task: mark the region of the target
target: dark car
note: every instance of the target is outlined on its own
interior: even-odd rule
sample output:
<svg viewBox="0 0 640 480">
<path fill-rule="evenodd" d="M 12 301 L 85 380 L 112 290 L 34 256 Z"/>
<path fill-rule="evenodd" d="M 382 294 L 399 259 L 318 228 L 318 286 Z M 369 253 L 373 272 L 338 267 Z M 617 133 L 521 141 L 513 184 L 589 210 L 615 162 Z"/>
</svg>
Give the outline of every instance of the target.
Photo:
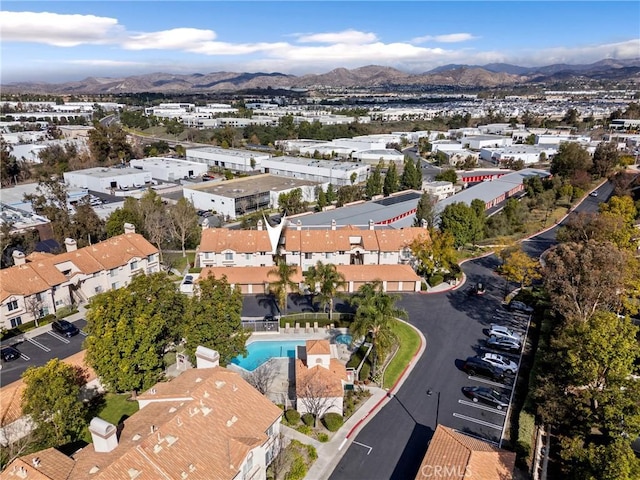
<svg viewBox="0 0 640 480">
<path fill-rule="evenodd" d="M 6 362 L 18 359 L 22 355 L 17 348 L 10 346 L 4 346 L 0 348 L 0 356 L 2 360 Z"/>
<path fill-rule="evenodd" d="M 490 348 L 502 351 L 515 353 L 519 353 L 521 349 L 521 343 L 518 341 L 510 338 L 504 337 L 490 337 L 486 342 L 487 347 Z"/>
<path fill-rule="evenodd" d="M 79 333 L 79 329 L 71 323 L 65 320 L 57 320 L 52 322 L 52 330 L 59 334 L 63 336 L 70 337 L 77 335 Z"/>
<path fill-rule="evenodd" d="M 526 313 L 531 313 L 534 311 L 533 307 L 529 306 L 524 303 L 520 301 L 511 301 L 508 306 L 509 310 L 516 311 Z"/>
<path fill-rule="evenodd" d="M 264 316 L 263 321 L 267 322 L 271 322 L 276 320 L 274 316 L 269 314 Z"/>
<path fill-rule="evenodd" d="M 470 386 L 462 388 L 463 394 L 474 402 L 481 402 L 495 407 L 496 409 L 501 410 L 508 407 L 508 401 L 507 397 L 495 390 L 487 387 Z"/>
<path fill-rule="evenodd" d="M 480 282 L 478 282 L 478 283 L 474 285 L 473 290 L 476 295 L 482 295 L 484 294 L 486 289 L 485 288 L 484 284 Z"/>
<path fill-rule="evenodd" d="M 502 370 L 477 357 L 468 357 L 461 369 L 471 376 L 480 376 L 488 378 L 492 380 L 504 380 L 504 374 Z"/>
</svg>

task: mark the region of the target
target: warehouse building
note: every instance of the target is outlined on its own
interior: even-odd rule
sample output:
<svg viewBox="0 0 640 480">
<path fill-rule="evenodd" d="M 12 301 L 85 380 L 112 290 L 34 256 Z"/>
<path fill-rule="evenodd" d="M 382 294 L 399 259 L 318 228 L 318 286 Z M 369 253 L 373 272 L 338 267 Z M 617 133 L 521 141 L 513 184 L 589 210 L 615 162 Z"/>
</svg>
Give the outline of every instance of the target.
<svg viewBox="0 0 640 480">
<path fill-rule="evenodd" d="M 152 177 L 151 172 L 142 171 L 136 168 L 111 168 L 98 167 L 87 169 L 63 173 L 66 184 L 72 187 L 86 189 L 97 192 L 115 194 L 126 192 L 132 189 L 137 189 L 151 183 Z"/>
<path fill-rule="evenodd" d="M 130 161 L 131 167 L 151 173 L 152 178 L 169 182 L 175 181 L 181 179 L 193 178 L 201 176 L 209 171 L 206 164 L 163 157 L 151 157 L 143 159 L 134 159 Z"/>
<path fill-rule="evenodd" d="M 341 186 L 366 182 L 370 166 L 359 163 L 335 161 L 331 160 L 319 160 L 301 157 L 271 157 L 261 162 L 260 168 L 261 172 L 279 176 L 283 176 L 316 182 L 325 183 L 330 183 L 335 186 Z"/>
<path fill-rule="evenodd" d="M 186 149 L 186 160 L 192 162 L 205 164 L 209 167 L 228 169 L 233 171 L 242 172 L 246 172 L 256 170 L 260 165 L 262 161 L 269 158 L 268 154 L 251 151 L 220 148 L 221 147 L 202 147 L 204 148 Z"/>
</svg>

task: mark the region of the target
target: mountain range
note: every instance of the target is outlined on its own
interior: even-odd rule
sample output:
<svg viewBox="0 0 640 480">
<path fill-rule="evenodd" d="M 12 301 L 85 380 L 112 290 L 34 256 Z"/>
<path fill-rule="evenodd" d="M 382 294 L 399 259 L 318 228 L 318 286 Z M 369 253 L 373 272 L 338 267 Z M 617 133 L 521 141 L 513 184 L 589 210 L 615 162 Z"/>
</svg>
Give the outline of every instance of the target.
<svg viewBox="0 0 640 480">
<path fill-rule="evenodd" d="M 144 92 L 175 93 L 233 92 L 243 90 L 266 89 L 312 89 L 326 87 L 344 88 L 409 87 L 460 87 L 473 88 L 509 86 L 543 83 L 549 85 L 561 82 L 587 82 L 591 80 L 640 83 L 640 58 L 624 60 L 605 59 L 591 64 L 578 65 L 556 64 L 539 67 L 525 67 L 502 63 L 495 63 L 484 65 L 445 65 L 423 73 L 407 73 L 394 68 L 374 65 L 352 69 L 338 68 L 323 74 L 311 74 L 299 76 L 277 73 L 245 73 L 223 72 L 184 74 L 154 73 L 118 78 L 90 77 L 83 80 L 62 83 L 22 82 L 1 85 L 4 93 L 95 94 L 139 93 Z"/>
</svg>

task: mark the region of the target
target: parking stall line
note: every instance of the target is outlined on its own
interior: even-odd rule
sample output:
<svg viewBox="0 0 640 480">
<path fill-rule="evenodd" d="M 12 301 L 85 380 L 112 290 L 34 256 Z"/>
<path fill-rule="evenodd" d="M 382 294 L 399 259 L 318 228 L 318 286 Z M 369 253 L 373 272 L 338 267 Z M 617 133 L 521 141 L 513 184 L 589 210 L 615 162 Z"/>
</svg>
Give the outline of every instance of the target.
<svg viewBox="0 0 640 480">
<path fill-rule="evenodd" d="M 488 422 L 476 419 L 475 418 L 460 414 L 456 413 L 452 413 L 454 417 L 469 421 L 475 423 L 491 428 L 502 431 L 503 426 L 501 425 L 499 426 Z"/>
<path fill-rule="evenodd" d="M 84 336 L 87 337 L 88 335 L 88 333 L 83 330 L 79 330 L 79 333 Z"/>
<path fill-rule="evenodd" d="M 470 380 L 477 381 L 483 383 L 493 386 L 497 388 L 510 389 L 512 388 L 512 385 L 504 384 L 502 384 L 485 379 L 481 377 L 472 376 L 468 376 L 469 381 Z"/>
<path fill-rule="evenodd" d="M 31 338 L 27 338 L 27 340 L 28 342 L 45 351 L 46 352 L 50 352 L 51 350 L 50 348 L 35 340 Z"/>
<path fill-rule="evenodd" d="M 64 343 L 69 344 L 70 342 L 69 340 L 59 335 L 54 332 L 50 331 L 47 332 L 47 333 L 54 338 Z"/>
<path fill-rule="evenodd" d="M 20 355 L 23 360 L 28 361 L 30 360 L 30 357 L 24 354 L 24 353 L 20 353 L 22 354 Z"/>
<path fill-rule="evenodd" d="M 490 412 L 503 416 L 506 416 L 506 412 L 502 410 L 500 410 L 476 403 L 464 400 L 459 399 L 458 402 L 463 405 L 466 405 L 471 407 L 476 408 Z"/>
</svg>

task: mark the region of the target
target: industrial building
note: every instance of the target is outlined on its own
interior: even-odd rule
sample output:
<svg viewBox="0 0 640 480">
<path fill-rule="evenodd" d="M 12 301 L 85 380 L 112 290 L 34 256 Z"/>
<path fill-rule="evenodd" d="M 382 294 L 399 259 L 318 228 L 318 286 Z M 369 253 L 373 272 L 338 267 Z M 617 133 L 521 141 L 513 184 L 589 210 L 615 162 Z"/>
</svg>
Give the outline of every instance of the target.
<svg viewBox="0 0 640 480">
<path fill-rule="evenodd" d="M 152 157 L 143 159 L 134 159 L 129 162 L 131 167 L 151 173 L 152 178 L 169 182 L 175 181 L 181 179 L 193 178 L 201 176 L 208 172 L 208 166 L 205 164 L 170 158 L 162 157 Z"/>
<path fill-rule="evenodd" d="M 301 157 L 271 157 L 261 162 L 260 168 L 261 172 L 279 176 L 283 176 L 323 183 L 330 183 L 335 186 L 341 186 L 361 183 L 366 181 L 370 167 L 364 164 L 351 162 L 346 162 L 330 160 L 319 160 Z"/>
<path fill-rule="evenodd" d="M 302 201 L 315 202 L 315 191 L 318 186 L 326 187 L 328 183 L 324 184 L 287 177 L 280 177 L 268 174 L 262 174 L 249 177 L 219 182 L 207 182 L 182 189 L 184 197 L 191 201 L 197 209 L 214 211 L 230 219 L 265 208 L 279 208 L 278 199 L 280 194 L 290 192 L 295 189 L 300 189 L 302 193 Z"/>
<path fill-rule="evenodd" d="M 139 189 L 152 181 L 152 173 L 135 168 L 112 168 L 98 167 L 88 169 L 73 171 L 64 173 L 64 179 L 66 184 L 72 187 L 86 189 L 97 192 L 113 194 L 122 194 L 132 189 Z"/>
<path fill-rule="evenodd" d="M 246 172 L 256 170 L 260 165 L 263 160 L 269 159 L 269 155 L 263 153 L 251 151 L 231 149 L 227 149 L 218 147 L 202 147 L 204 148 L 186 149 L 186 160 L 192 162 L 205 164 L 209 167 L 214 167 L 235 171 Z"/>
</svg>

